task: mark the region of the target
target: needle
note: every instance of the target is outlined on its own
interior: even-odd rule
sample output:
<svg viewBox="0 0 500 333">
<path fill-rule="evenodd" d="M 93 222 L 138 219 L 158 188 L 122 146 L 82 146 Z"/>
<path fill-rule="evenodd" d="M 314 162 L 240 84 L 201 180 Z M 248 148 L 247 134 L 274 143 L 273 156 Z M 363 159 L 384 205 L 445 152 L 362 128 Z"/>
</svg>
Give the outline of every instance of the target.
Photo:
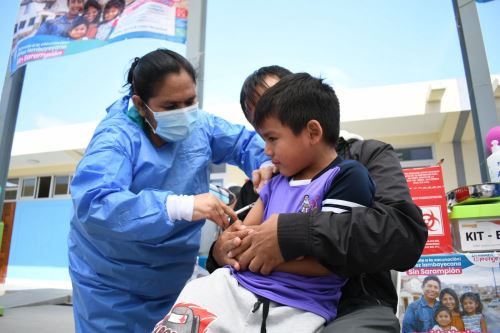
<svg viewBox="0 0 500 333">
<path fill-rule="evenodd" d="M 236 211 L 235 210 L 236 215 L 237 215 L 250 209 L 255 205 L 255 202 L 254 202 L 250 204 L 246 206 L 245 206 L 240 209 Z"/>
</svg>

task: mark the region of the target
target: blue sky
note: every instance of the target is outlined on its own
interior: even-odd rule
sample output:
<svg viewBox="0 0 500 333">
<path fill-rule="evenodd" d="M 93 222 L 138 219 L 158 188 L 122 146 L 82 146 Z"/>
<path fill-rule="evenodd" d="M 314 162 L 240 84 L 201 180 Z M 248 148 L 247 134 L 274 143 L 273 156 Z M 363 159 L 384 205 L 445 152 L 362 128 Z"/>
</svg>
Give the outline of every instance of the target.
<svg viewBox="0 0 500 333">
<path fill-rule="evenodd" d="M 204 95 L 205 110 L 228 117 L 228 112 L 238 112 L 239 92 L 243 80 L 254 70 L 264 65 L 279 64 L 293 71 L 304 71 L 326 78 L 335 88 L 354 88 L 464 77 L 464 71 L 451 0 L 359 1 L 318 0 L 314 1 L 300 0 L 208 0 Z M 105 115 L 104 109 L 123 93 L 122 85 L 131 60 L 159 47 L 166 47 L 185 53 L 184 45 L 149 39 L 134 39 L 75 55 L 30 63 L 27 69 L 16 130 L 21 131 L 64 124 L 99 120 Z M 477 5 L 491 74 L 500 74 L 500 0 Z M 1 1 L 0 8 L 4 18 L 0 22 L 0 72 L 5 73 L 15 20 L 19 6 L 19 0 Z"/>
</svg>

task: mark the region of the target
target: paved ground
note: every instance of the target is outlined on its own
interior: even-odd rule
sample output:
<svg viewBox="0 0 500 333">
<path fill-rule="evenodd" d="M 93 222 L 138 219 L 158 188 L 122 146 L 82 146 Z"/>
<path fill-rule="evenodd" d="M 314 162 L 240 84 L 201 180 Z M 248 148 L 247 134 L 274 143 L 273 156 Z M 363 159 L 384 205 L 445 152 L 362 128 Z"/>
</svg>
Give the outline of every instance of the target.
<svg viewBox="0 0 500 333">
<path fill-rule="evenodd" d="M 4 295 L 0 296 L 0 305 L 4 307 L 4 315 L 0 317 L 0 332 L 12 333 L 25 332 L 50 333 L 70 333 L 74 332 L 74 328 L 71 301 L 71 290 L 55 289 L 32 289 L 26 290 L 7 291 Z"/>
<path fill-rule="evenodd" d="M 70 333 L 75 332 L 73 321 L 72 306 L 68 305 L 40 305 L 38 306 L 23 307 L 15 308 L 5 309 L 4 316 L 0 317 L 0 332 L 11 333 L 29 332 L 46 333 Z"/>
</svg>

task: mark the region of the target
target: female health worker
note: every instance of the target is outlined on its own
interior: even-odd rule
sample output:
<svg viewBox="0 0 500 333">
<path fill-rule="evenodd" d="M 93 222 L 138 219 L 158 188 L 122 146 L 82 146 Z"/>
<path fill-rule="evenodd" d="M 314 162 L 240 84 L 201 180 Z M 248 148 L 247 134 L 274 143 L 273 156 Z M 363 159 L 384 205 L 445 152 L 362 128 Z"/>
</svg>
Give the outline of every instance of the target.
<svg viewBox="0 0 500 333">
<path fill-rule="evenodd" d="M 76 332 L 149 332 L 171 306 L 192 273 L 200 242 L 200 231 L 205 219 L 210 219 L 220 225 L 226 225 L 228 215 L 235 218 L 234 212 L 219 199 L 209 193 L 209 164 L 225 162 L 239 166 L 249 175 L 268 159 L 263 152 L 264 143 L 256 133 L 199 110 L 197 106 L 195 72 L 192 66 L 185 58 L 169 50 L 159 49 L 134 60 L 128 74 L 130 93 L 110 106 L 105 117 L 98 126 L 84 155 L 76 170 L 71 186 L 74 214 L 71 221 L 69 237 L 69 267 L 73 288 L 73 303 Z"/>
</svg>

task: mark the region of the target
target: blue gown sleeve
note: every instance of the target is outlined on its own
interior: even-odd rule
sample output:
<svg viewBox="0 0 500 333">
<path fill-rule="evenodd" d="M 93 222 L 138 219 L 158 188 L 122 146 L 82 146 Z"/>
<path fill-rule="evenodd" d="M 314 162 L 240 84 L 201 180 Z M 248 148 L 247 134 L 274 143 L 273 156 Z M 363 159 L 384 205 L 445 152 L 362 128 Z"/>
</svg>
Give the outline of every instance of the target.
<svg viewBox="0 0 500 333">
<path fill-rule="evenodd" d="M 165 206 L 166 198 L 170 192 L 146 187 L 136 194 L 130 190 L 133 175 L 132 168 L 133 159 L 125 144 L 118 143 L 126 136 L 117 129 L 108 128 L 96 133 L 89 146 L 84 157 L 79 164 L 71 185 L 71 190 L 75 216 L 84 228 L 85 232 L 100 240 L 110 239 L 128 241 L 146 241 L 161 238 L 173 230 L 173 221 L 169 221 Z"/>
<path fill-rule="evenodd" d="M 213 115 L 208 114 L 211 132 L 211 139 L 210 143 L 212 152 L 212 160 L 214 164 L 223 163 L 228 163 L 237 166 L 244 171 L 250 179 L 252 171 L 258 169 L 263 162 L 270 160 L 264 153 L 264 148 L 265 144 L 262 138 L 254 131 L 248 130 L 242 125 L 233 124 L 223 119 Z"/>
</svg>

